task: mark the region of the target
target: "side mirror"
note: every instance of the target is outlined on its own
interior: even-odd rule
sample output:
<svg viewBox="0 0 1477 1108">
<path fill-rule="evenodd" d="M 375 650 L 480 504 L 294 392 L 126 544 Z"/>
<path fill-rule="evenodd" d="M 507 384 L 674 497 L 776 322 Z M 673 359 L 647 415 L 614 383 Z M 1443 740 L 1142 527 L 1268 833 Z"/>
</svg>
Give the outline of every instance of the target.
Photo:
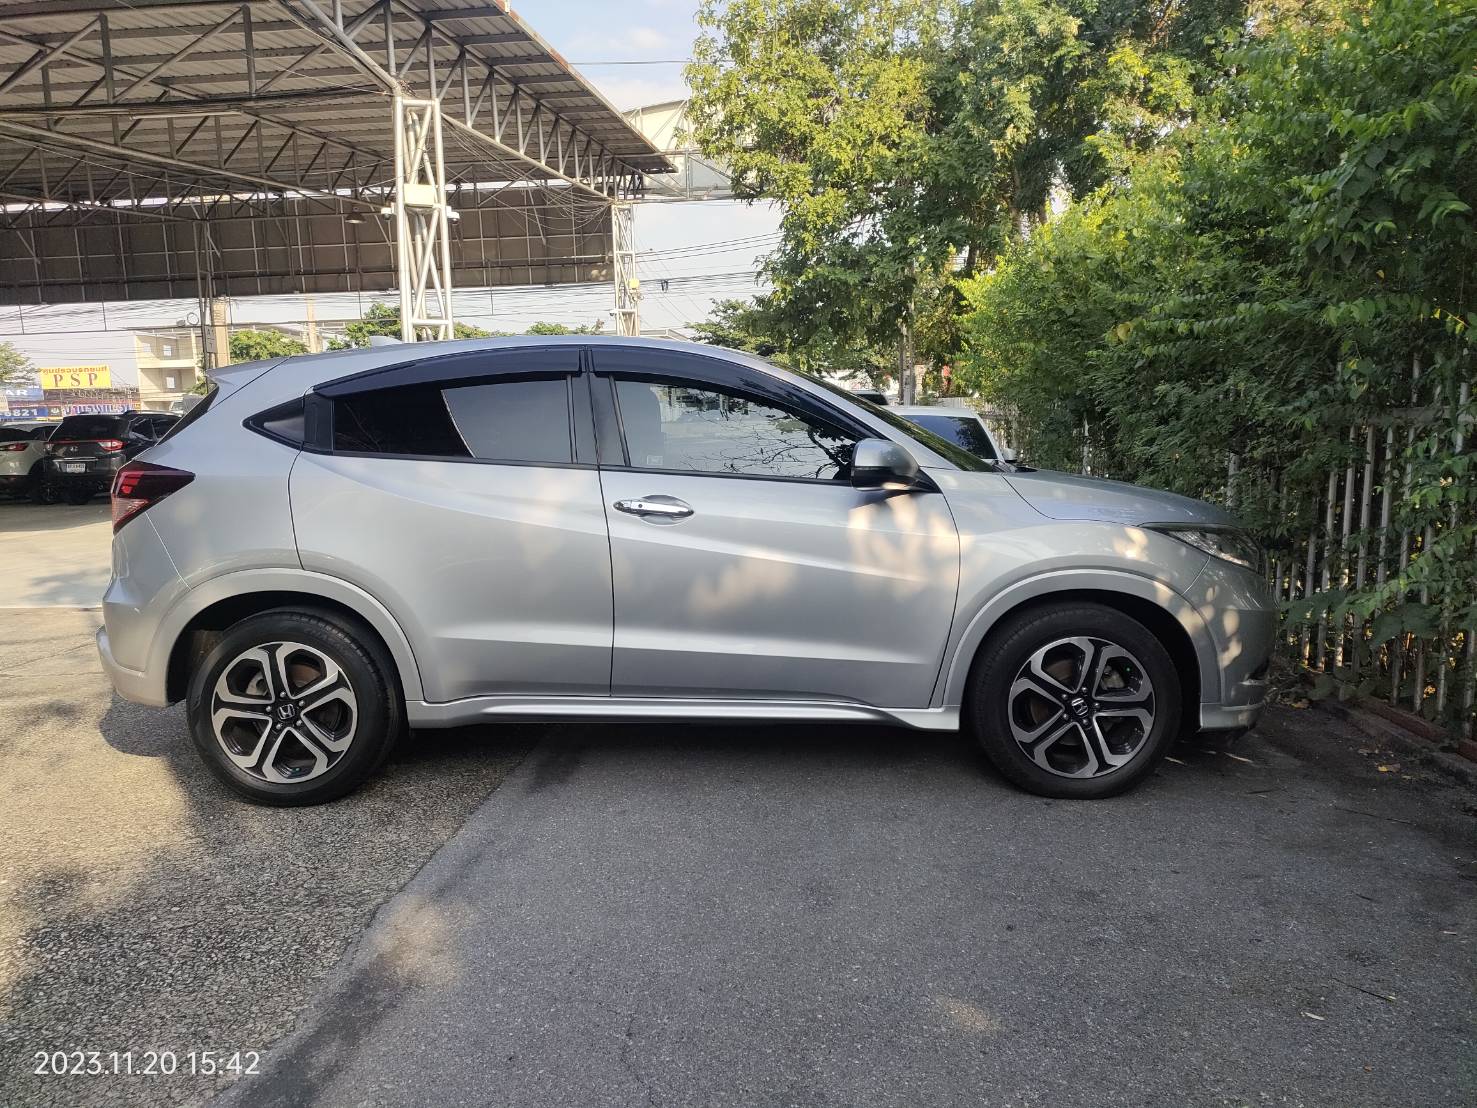
<svg viewBox="0 0 1477 1108">
<path fill-rule="evenodd" d="M 858 489 L 906 490 L 918 487 L 920 475 L 918 464 L 912 455 L 898 444 L 882 438 L 868 438 L 855 443 L 851 466 L 851 484 Z"/>
<path fill-rule="evenodd" d="M 1015 448 L 1009 447 L 1002 447 L 1000 452 L 1002 460 L 1013 465 L 1019 461 L 1019 453 Z"/>
</svg>

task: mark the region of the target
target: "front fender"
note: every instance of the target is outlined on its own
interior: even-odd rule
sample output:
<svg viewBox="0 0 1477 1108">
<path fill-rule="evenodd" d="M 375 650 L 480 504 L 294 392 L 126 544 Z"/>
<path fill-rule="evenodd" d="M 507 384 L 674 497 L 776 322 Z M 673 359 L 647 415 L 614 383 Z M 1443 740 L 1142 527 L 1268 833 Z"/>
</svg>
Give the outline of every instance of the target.
<svg viewBox="0 0 1477 1108">
<path fill-rule="evenodd" d="M 1184 596 L 1160 580 L 1129 571 L 1101 569 L 1068 569 L 1045 572 L 1014 583 L 988 598 L 965 623 L 950 652 L 931 706 L 954 709 L 961 706 L 974 657 L 987 634 L 1006 615 L 1024 603 L 1069 591 L 1096 591 L 1130 596 L 1153 603 L 1170 614 L 1185 630 L 1194 648 L 1201 680 L 1199 699 L 1203 704 L 1220 699 L 1219 669 L 1216 647 L 1208 626 L 1198 610 Z"/>
</svg>

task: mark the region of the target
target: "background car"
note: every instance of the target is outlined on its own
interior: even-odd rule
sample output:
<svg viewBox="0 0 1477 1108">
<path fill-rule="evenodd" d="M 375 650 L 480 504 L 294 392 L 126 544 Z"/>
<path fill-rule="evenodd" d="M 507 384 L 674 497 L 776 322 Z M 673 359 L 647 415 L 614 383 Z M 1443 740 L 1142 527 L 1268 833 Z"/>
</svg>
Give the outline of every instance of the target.
<svg viewBox="0 0 1477 1108">
<path fill-rule="evenodd" d="M 80 504 L 110 489 L 115 475 L 124 463 L 157 442 L 181 419 L 172 413 L 134 411 L 117 414 L 90 414 L 67 416 L 58 425 L 46 444 L 45 480 L 59 497 L 72 504 Z"/>
<path fill-rule="evenodd" d="M 879 406 L 888 406 L 890 402 L 885 394 L 880 390 L 873 388 L 859 388 L 850 390 L 851 394 L 861 399 Z"/>
<path fill-rule="evenodd" d="M 38 502 L 44 502 L 49 498 L 44 466 L 46 441 L 58 424 L 38 422 L 18 422 L 0 426 L 0 492 L 29 497 Z"/>
<path fill-rule="evenodd" d="M 936 406 L 894 406 L 891 410 L 928 431 L 966 450 L 985 461 L 1006 463 L 1012 465 L 1018 461 L 1016 452 L 1000 443 L 978 413 L 971 409 Z"/>
</svg>

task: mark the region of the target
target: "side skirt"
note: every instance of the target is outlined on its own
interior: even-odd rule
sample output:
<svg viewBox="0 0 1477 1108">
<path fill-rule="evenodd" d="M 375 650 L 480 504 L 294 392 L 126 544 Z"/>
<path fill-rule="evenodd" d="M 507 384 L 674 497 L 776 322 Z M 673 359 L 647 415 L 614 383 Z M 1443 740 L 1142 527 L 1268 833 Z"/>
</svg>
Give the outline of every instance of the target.
<svg viewBox="0 0 1477 1108">
<path fill-rule="evenodd" d="M 408 721 L 413 728 L 450 727 L 482 722 L 494 717 L 729 720 L 760 721 L 849 721 L 899 725 L 928 730 L 957 730 L 961 724 L 959 708 L 894 709 L 844 702 L 691 698 L 557 696 L 490 696 L 468 698 L 446 703 L 408 702 Z"/>
</svg>

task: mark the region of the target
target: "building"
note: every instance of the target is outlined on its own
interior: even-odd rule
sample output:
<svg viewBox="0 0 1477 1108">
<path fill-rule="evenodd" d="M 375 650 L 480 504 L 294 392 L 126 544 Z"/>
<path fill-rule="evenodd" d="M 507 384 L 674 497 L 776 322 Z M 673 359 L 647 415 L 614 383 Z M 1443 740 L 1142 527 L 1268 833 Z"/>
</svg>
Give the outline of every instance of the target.
<svg viewBox="0 0 1477 1108">
<path fill-rule="evenodd" d="M 167 411 L 178 407 L 183 397 L 193 389 L 201 375 L 200 332 L 194 329 L 166 329 L 134 332 L 134 339 L 139 407 L 148 410 Z"/>
</svg>

